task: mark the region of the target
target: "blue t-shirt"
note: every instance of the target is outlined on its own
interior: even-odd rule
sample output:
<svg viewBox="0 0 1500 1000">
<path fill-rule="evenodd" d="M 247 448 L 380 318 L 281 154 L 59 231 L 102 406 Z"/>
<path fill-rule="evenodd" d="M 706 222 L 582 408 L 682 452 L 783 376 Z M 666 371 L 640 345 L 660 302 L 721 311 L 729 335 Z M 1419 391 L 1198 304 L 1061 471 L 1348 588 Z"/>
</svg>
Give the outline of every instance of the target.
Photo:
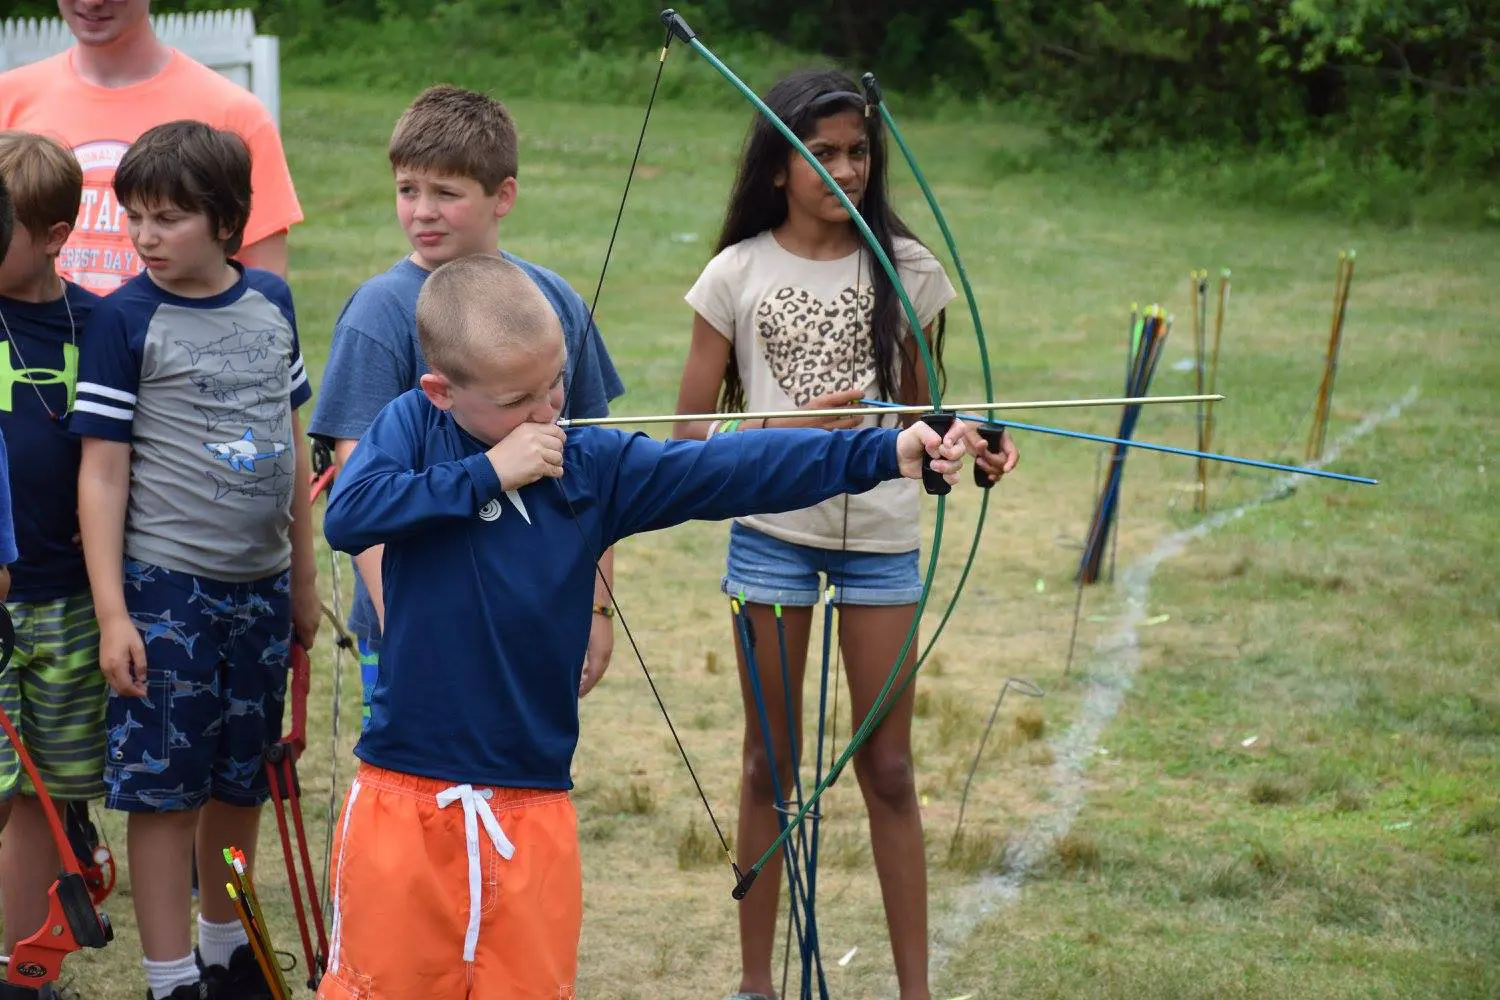
<svg viewBox="0 0 1500 1000">
<path fill-rule="evenodd" d="M 80 435 L 131 444 L 130 483 L 124 542 L 125 555 L 132 559 L 224 582 L 254 582 L 282 572 L 290 565 L 291 497 L 307 484 L 297 482 L 292 413 L 312 396 L 298 344 L 291 294 L 285 281 L 271 272 L 237 267 L 241 276 L 228 290 L 205 298 L 185 298 L 162 289 L 144 272 L 98 303 L 87 326 L 71 429 Z"/>
<path fill-rule="evenodd" d="M 398 396 L 419 386 L 419 378 L 430 371 L 419 345 L 415 319 L 417 298 L 430 272 L 405 258 L 383 273 L 368 280 L 351 296 L 336 322 L 329 358 L 320 383 L 320 392 L 309 429 L 311 435 L 331 440 L 359 440 L 385 405 Z M 502 256 L 525 271 L 548 299 L 560 319 L 568 354 L 565 375 L 566 417 L 607 416 L 609 401 L 625 392 L 619 376 L 584 300 L 558 274 L 505 252 Z M 358 637 L 373 642 L 379 638 L 378 617 L 366 587 L 356 572 L 354 603 L 348 624 Z"/>
<path fill-rule="evenodd" d="M 87 591 L 88 583 L 82 551 L 74 540 L 78 532 L 77 484 L 81 447 L 79 439 L 67 430 L 66 416 L 73 406 L 83 328 L 100 297 L 74 284 L 65 282 L 64 295 L 48 303 L 30 303 L 0 296 L 0 317 L 9 336 L 0 363 L 0 430 L 8 441 L 10 490 L 23 501 L 14 507 L 14 535 L 19 554 L 11 566 L 11 601 L 52 601 Z"/>
<path fill-rule="evenodd" d="M 625 536 L 681 523 L 804 508 L 843 493 L 860 493 L 898 475 L 895 429 L 870 428 L 848 431 L 776 430 L 665 442 L 608 428 L 586 427 L 568 431 L 563 476 L 507 491 L 479 443 L 417 390 L 405 393 L 381 411 L 334 485 L 323 523 L 331 547 L 354 554 L 383 543 L 382 569 L 387 615 L 369 723 L 354 753 L 377 767 L 454 782 L 507 787 L 562 789 L 571 787 L 571 762 L 578 738 L 578 691 L 592 617 L 595 565 L 602 552 Z"/>
</svg>

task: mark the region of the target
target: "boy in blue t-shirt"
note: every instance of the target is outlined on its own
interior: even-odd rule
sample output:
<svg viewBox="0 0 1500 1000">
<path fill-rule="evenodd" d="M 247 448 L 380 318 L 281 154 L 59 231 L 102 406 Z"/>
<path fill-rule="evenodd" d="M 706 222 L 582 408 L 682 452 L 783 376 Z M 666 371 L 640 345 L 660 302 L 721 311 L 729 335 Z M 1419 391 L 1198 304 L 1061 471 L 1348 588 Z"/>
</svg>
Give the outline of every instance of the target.
<svg viewBox="0 0 1500 1000">
<path fill-rule="evenodd" d="M 965 453 L 965 428 L 957 421 L 945 439 L 923 422 L 904 430 L 769 430 L 666 443 L 601 427 L 559 428 L 566 346 L 553 310 L 522 269 L 497 255 L 482 254 L 446 263 L 426 281 L 416 312 L 421 345 L 433 371 L 381 411 L 335 484 L 324 521 L 325 536 L 336 549 L 358 553 L 380 544 L 388 609 L 369 725 L 354 751 L 362 762 L 339 819 L 331 868 L 334 935 L 319 997 L 572 997 L 582 906 L 576 819 L 568 793 L 579 728 L 579 688 L 598 554 L 628 535 L 681 523 L 803 508 L 840 494 L 865 492 L 886 479 L 919 477 L 925 454 L 935 470 L 955 482 Z"/>
<path fill-rule="evenodd" d="M 517 200 L 517 138 L 514 124 L 504 104 L 485 95 L 446 85 L 428 88 L 406 109 L 394 128 L 388 151 L 397 194 L 397 216 L 413 251 L 387 271 L 366 281 L 349 299 L 337 321 L 309 433 L 332 442 L 337 460 L 342 467 L 382 406 L 416 386 L 429 367 L 417 340 L 415 306 L 426 277 L 442 263 L 474 253 L 496 253 L 499 224 Z M 607 416 L 609 401 L 625 391 L 584 300 L 557 274 L 505 252 L 542 290 L 562 324 L 570 362 L 565 374 L 567 417 Z M 378 668 L 383 599 L 378 546 L 356 558 L 355 598 L 349 624 L 358 639 L 366 720 Z M 581 692 L 591 689 L 606 668 L 614 643 L 607 585 L 612 584 L 612 553 L 605 553 L 599 565 L 604 579 L 596 583 L 595 615 Z"/>
<path fill-rule="evenodd" d="M 20 132 L 0 132 L 0 174 L 11 192 L 16 225 L 0 270 L 0 330 L 6 339 L 0 359 L 0 430 L 8 443 L 10 488 L 24 500 L 13 512 L 18 553 L 11 560 L 8 608 L 18 636 L 13 656 L 0 681 L 0 700 L 34 759 L 48 791 L 61 808 L 78 808 L 103 793 L 105 683 L 98 666 L 98 633 L 78 534 L 77 495 L 80 444 L 64 425 L 74 399 L 81 331 L 99 297 L 58 277 L 57 259 L 73 228 L 82 194 L 82 171 L 72 152 L 51 138 Z M 12 747 L 0 736 L 0 882 L 6 954 L 43 924 L 48 912 L 48 893 L 61 862 L 46 817 Z M 7 983 L 0 997 L 38 995 Z M 12 522 L 9 508 L 0 514 L 7 528 Z"/>
<path fill-rule="evenodd" d="M 100 663 L 112 690 L 107 705 L 106 806 L 128 813 L 129 862 L 150 998 L 192 1000 L 205 988 L 218 1000 L 270 996 L 227 894 L 202 893 L 197 957 L 191 944 L 190 863 L 196 837 L 200 885 L 223 885 L 222 847 L 241 846 L 253 864 L 260 808 L 268 796 L 262 752 L 280 737 L 290 643 L 312 644 L 320 618 L 310 504 L 308 451 L 297 411 L 312 395 L 300 354 L 290 290 L 279 276 L 230 261 L 242 241 L 251 198 L 249 153 L 237 135 L 195 122 L 174 122 L 149 130 L 125 153 L 114 178 L 115 193 L 146 271 L 100 302 L 87 325 L 72 428 L 84 438 L 78 496 L 83 545 L 100 631 Z"/>
</svg>

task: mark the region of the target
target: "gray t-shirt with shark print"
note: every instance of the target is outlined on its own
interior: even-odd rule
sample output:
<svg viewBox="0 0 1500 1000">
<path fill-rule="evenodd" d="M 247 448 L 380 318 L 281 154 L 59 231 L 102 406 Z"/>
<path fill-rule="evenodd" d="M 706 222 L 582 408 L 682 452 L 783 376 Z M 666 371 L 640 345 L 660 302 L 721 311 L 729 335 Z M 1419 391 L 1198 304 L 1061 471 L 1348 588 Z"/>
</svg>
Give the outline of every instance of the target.
<svg viewBox="0 0 1500 1000">
<path fill-rule="evenodd" d="M 241 277 L 230 289 L 209 298 L 183 298 L 159 288 L 145 272 L 100 302 L 85 327 L 71 430 L 77 435 L 130 443 L 132 448 L 124 549 L 127 558 L 225 582 L 257 581 L 288 569 L 291 555 L 289 529 L 296 468 L 291 414 L 312 396 L 300 354 L 290 288 L 281 278 L 265 270 L 241 269 Z"/>
</svg>

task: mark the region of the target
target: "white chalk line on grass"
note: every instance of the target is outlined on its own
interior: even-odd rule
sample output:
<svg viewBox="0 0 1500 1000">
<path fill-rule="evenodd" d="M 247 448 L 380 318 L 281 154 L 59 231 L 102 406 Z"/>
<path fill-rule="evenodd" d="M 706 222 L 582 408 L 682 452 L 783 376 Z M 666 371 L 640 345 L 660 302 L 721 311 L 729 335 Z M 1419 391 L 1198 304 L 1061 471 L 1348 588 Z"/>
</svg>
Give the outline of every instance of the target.
<svg viewBox="0 0 1500 1000">
<path fill-rule="evenodd" d="M 1121 577 L 1126 606 L 1114 630 L 1097 643 L 1087 672 L 1088 686 L 1073 725 L 1050 745 L 1054 755 L 1051 786 L 1053 807 L 1035 819 L 1008 852 L 1006 874 L 985 876 L 957 892 L 934 936 L 931 966 L 936 975 L 990 913 L 1017 900 L 1026 879 L 1052 851 L 1056 839 L 1067 833 L 1084 805 L 1084 776 L 1090 759 L 1096 756 L 1102 732 L 1118 712 L 1140 666 L 1139 629 L 1146 616 L 1151 581 L 1160 564 L 1180 554 L 1187 545 L 1265 505 L 1289 495 L 1303 476 L 1284 474 L 1276 478 L 1270 488 L 1252 500 L 1162 538 L 1149 554 L 1126 569 Z M 1382 424 L 1395 419 L 1419 397 L 1419 387 L 1413 386 L 1399 400 L 1368 416 L 1335 441 L 1315 468 L 1332 462 L 1349 446 Z"/>
</svg>

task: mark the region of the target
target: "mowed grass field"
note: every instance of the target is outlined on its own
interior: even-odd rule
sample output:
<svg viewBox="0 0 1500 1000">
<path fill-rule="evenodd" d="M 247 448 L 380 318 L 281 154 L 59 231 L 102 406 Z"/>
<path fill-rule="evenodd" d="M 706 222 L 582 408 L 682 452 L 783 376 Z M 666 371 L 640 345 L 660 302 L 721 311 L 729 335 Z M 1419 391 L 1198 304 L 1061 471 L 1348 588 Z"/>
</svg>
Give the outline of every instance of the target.
<svg viewBox="0 0 1500 1000">
<path fill-rule="evenodd" d="M 1075 602 L 1072 575 L 1093 506 L 1100 447 L 1021 433 L 1022 465 L 994 493 L 979 562 L 960 606 L 919 681 L 915 742 L 930 869 L 938 997 L 1492 997 L 1500 995 L 1500 575 L 1495 512 L 1500 242 L 1494 232 L 1389 231 L 1130 191 L 1102 169 L 1014 174 L 1012 153 L 1037 137 L 995 120 L 901 123 L 945 207 L 977 289 L 1002 399 L 1102 396 L 1118 392 L 1130 303 L 1160 302 L 1178 316 L 1153 391 L 1191 392 L 1188 270 L 1232 268 L 1233 286 L 1219 377 L 1218 446 L 1237 455 L 1300 460 L 1328 333 L 1336 252 L 1359 251 L 1328 440 L 1405 398 L 1400 414 L 1349 443 L 1334 467 L 1379 477 L 1378 488 L 1312 481 L 1187 542 L 1142 584 L 1138 568 L 1166 537 L 1192 526 L 1191 461 L 1136 451 L 1127 462 L 1117 561 L 1136 589 L 1101 584 L 1086 591 L 1073 670 L 1063 677 Z M 610 674 L 582 706 L 583 740 L 574 765 L 587 894 L 578 995 L 603 1000 L 722 997 L 738 983 L 732 878 L 707 842 L 707 820 L 622 630 Z M 597 318 L 628 387 L 617 413 L 670 412 L 692 319 L 681 298 L 708 257 L 750 110 L 727 93 L 722 112 L 656 108 Z M 310 372 L 321 371 L 333 322 L 348 293 L 407 249 L 395 223 L 384 141 L 410 94 L 292 90 L 283 97 L 283 136 L 308 221 L 293 232 L 292 280 Z M 718 589 L 726 526 L 703 523 L 631 540 L 618 547 L 618 600 L 726 832 L 734 827 L 741 721 L 728 612 Z M 501 230 L 504 247 L 556 270 L 591 297 L 639 125 L 640 109 L 513 101 L 522 139 L 519 204 Z M 841 999 L 896 996 L 860 797 L 849 779 L 826 796 L 818 897 L 830 992 Z M 317 650 L 311 745 L 300 770 L 316 857 L 321 858 L 333 765 L 343 794 L 358 717 L 357 667 L 343 658 L 342 738 L 330 759 L 334 659 L 326 630 Z M 126 872 L 109 908 L 119 935 L 109 950 L 71 957 L 66 976 L 86 998 L 137 998 L 144 990 Z M 974 530 L 980 495 L 966 483 L 952 495 L 932 613 L 945 608 Z M 982 393 L 972 327 L 960 300 L 950 312 L 946 356 L 950 399 Z M 960 845 L 950 845 L 966 775 L 995 696 L 1007 677 L 1027 678 L 1046 691 L 1040 702 L 1008 696 L 973 784 Z M 269 811 L 258 880 L 282 950 L 299 950 Z M 1228 512 L 1273 488 L 1271 475 L 1214 468 L 1211 508 Z M 1157 406 L 1142 415 L 1137 437 L 1191 446 L 1194 411 Z M 891 165 L 905 217 L 940 252 L 936 232 L 903 165 Z M 1112 434 L 1118 411 L 1076 410 L 1020 418 Z M 123 821 L 106 813 L 102 823 L 124 861 Z M 837 740 L 851 731 L 842 696 Z M 1137 653 L 1118 641 L 1131 621 Z M 669 72 L 709 72 L 682 59 Z"/>
</svg>

